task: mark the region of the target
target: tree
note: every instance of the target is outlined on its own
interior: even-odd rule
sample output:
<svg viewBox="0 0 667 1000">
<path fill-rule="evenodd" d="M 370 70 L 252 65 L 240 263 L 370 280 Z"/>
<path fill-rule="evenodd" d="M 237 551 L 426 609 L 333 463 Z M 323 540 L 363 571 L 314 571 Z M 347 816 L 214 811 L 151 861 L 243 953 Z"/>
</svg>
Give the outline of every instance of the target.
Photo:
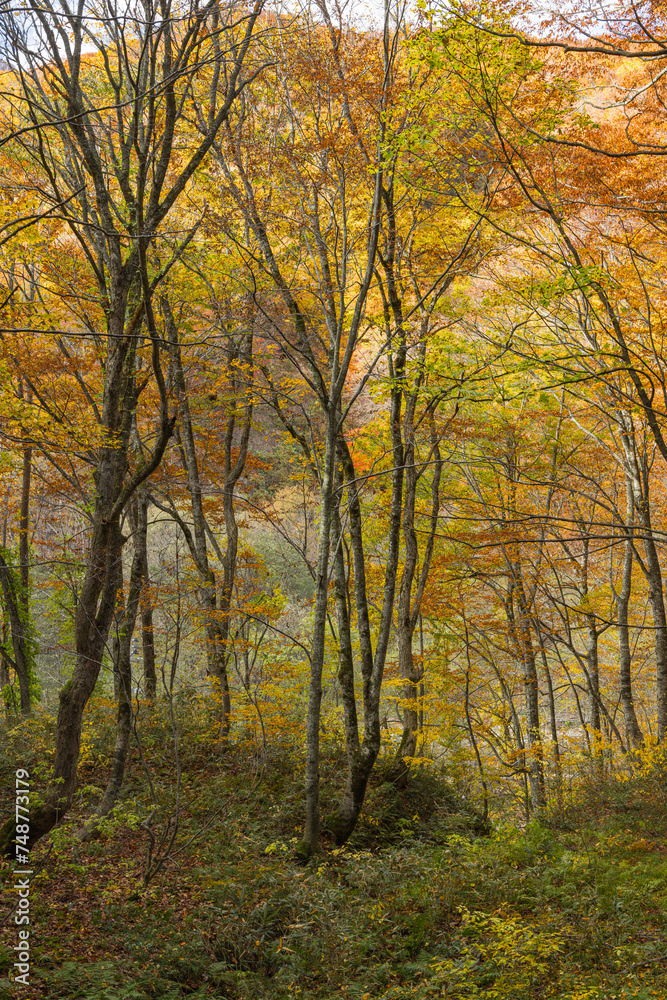
<svg viewBox="0 0 667 1000">
<path fill-rule="evenodd" d="M 667 459 L 665 436 L 666 385 L 661 346 L 663 335 L 663 294 L 655 268 L 664 256 L 664 238 L 655 205 L 645 198 L 647 160 L 640 160 L 630 181 L 623 163 L 627 157 L 651 157 L 662 150 L 648 138 L 661 112 L 657 79 L 642 89 L 648 109 L 639 115 L 635 92 L 613 106 L 605 130 L 613 149 L 599 142 L 595 108 L 588 99 L 581 111 L 579 78 L 563 54 L 552 54 L 543 62 L 534 53 L 543 43 L 519 38 L 502 18 L 477 28 L 463 11 L 463 18 L 454 18 L 447 48 L 448 63 L 468 97 L 468 115 L 476 114 L 486 139 L 486 161 L 495 204 L 513 209 L 498 226 L 514 242 L 515 259 L 503 261 L 504 273 L 496 277 L 512 294 L 508 314 L 494 321 L 495 342 L 506 344 L 518 363 L 540 364 L 550 389 L 565 384 L 570 392 L 585 382 L 597 392 L 596 403 L 615 422 L 621 440 L 629 415 L 639 411 L 661 457 Z M 633 486 L 635 515 L 642 525 L 656 634 L 656 696 L 658 740 L 664 739 L 667 723 L 667 672 L 665 668 L 662 576 L 654 544 L 648 504 L 649 480 L 634 465 L 633 444 L 625 459 Z M 644 71 L 646 32 L 634 52 Z M 568 52 L 578 45 L 545 40 L 544 44 Z M 629 126 L 624 114 L 632 104 L 637 113 Z M 649 132 L 642 138 L 634 131 L 640 120 Z M 511 76 L 503 75 L 503 67 L 509 60 L 516 70 Z M 441 52 L 439 36 L 435 35 L 429 43 Z M 651 160 L 655 172 L 662 161 Z M 595 51 L 608 52 L 600 42 Z M 516 307 L 523 298 L 525 311 Z"/>
<path fill-rule="evenodd" d="M 248 80 L 241 75 L 262 5 L 260 0 L 249 10 L 209 3 L 176 11 L 167 3 L 145 4 L 136 15 L 111 5 L 102 23 L 87 18 L 83 5 L 76 10 L 32 3 L 18 16 L 8 9 L 2 16 L 3 57 L 12 70 L 14 104 L 5 111 L 6 128 L 12 129 L 25 185 L 36 192 L 42 205 L 58 206 L 64 226 L 80 247 L 95 284 L 104 318 L 102 331 L 84 327 L 80 332 L 103 351 L 104 386 L 98 418 L 102 440 L 89 459 L 94 486 L 87 561 L 75 614 L 77 659 L 72 677 L 61 693 L 52 784 L 42 805 L 31 812 L 31 840 L 44 836 L 65 813 L 74 793 L 83 712 L 96 683 L 114 610 L 122 542 L 119 519 L 134 494 L 158 466 L 175 425 L 161 363 L 165 349 L 155 325 L 153 294 L 193 231 L 192 221 L 162 267 L 155 268 L 150 256 L 160 237 L 160 231 L 204 159 Z M 143 387 L 135 375 L 143 322 L 150 353 L 150 375 L 159 392 L 159 417 L 146 458 L 139 467 L 130 467 L 129 448 L 134 413 Z M 185 106 L 204 63 L 215 67 L 208 96 L 210 111 L 205 134 L 183 151 L 177 141 L 177 130 L 186 113 Z M 14 821 L 7 821 L 1 835 L 3 850 L 10 850 Z"/>
<path fill-rule="evenodd" d="M 208 670 L 220 686 L 216 694 L 220 702 L 220 739 L 225 740 L 229 734 L 231 722 L 231 702 L 228 667 L 232 653 L 231 637 L 232 602 L 238 553 L 238 530 L 234 492 L 246 466 L 253 415 L 253 326 L 252 307 L 242 301 L 240 311 L 243 317 L 240 331 L 234 327 L 231 308 L 222 312 L 221 303 L 214 293 L 210 308 L 211 340 L 223 343 L 208 343 L 205 364 L 221 372 L 215 385 L 204 376 L 207 409 L 213 401 L 223 408 L 223 425 L 214 419 L 204 431 L 193 414 L 197 394 L 186 374 L 186 366 L 199 369 L 204 362 L 203 351 L 196 349 L 189 361 L 184 362 L 184 353 L 187 349 L 183 329 L 187 324 L 182 308 L 178 324 L 167 294 L 161 300 L 174 375 L 175 392 L 178 402 L 178 418 L 175 435 L 182 472 L 185 476 L 192 521 L 190 526 L 178 511 L 172 474 L 165 475 L 161 499 L 154 499 L 155 504 L 171 515 L 181 528 L 201 582 L 199 597 L 203 611 Z M 216 535 L 215 501 L 211 512 L 210 494 L 222 499 L 222 517 L 226 536 L 223 551 Z M 222 571 L 222 585 L 218 582 L 213 564 L 217 557 Z M 205 280 L 202 291 L 215 292 Z M 199 336 L 206 320 L 197 322 Z M 217 439 L 222 437 L 222 450 L 217 445 Z"/>
<path fill-rule="evenodd" d="M 264 394 L 318 482 L 320 501 L 307 739 L 305 832 L 300 850 L 306 856 L 316 848 L 319 831 L 319 734 L 327 624 L 335 633 L 339 654 L 338 679 L 342 696 L 348 763 L 345 791 L 327 825 L 340 843 L 346 840 L 356 824 L 381 741 L 380 716 L 382 677 L 392 634 L 404 518 L 414 517 L 416 482 L 411 471 L 405 507 L 406 455 L 412 453 L 417 424 L 428 419 L 438 393 L 423 393 L 424 353 L 433 330 L 431 312 L 458 272 L 471 268 L 479 254 L 477 217 L 452 217 L 452 196 L 440 196 L 438 212 L 427 200 L 427 168 L 410 168 L 415 137 L 426 124 L 434 95 L 428 84 L 414 78 L 399 52 L 404 10 L 386 8 L 381 36 L 356 32 L 322 3 L 276 35 L 275 68 L 247 92 L 217 144 L 218 177 L 244 220 L 245 232 L 231 225 L 227 232 L 244 254 L 258 313 L 258 336 L 267 341 L 267 360 L 258 363 L 265 382 Z M 351 436 L 371 384 L 385 385 L 388 465 L 382 479 L 390 484 L 382 518 L 388 513 L 379 595 L 372 595 L 370 569 L 373 561 L 361 499 L 366 487 L 355 466 Z M 411 548 L 402 590 L 402 658 L 407 680 L 414 675 L 411 645 L 430 559 L 427 546 L 416 584 L 417 561 Z M 449 221 L 453 244 L 443 246 L 446 220 L 436 241 L 425 232 L 435 216 Z M 327 620 L 331 580 L 337 625 Z M 362 735 L 356 693 L 356 672 L 361 676 Z M 448 149 L 453 173 L 463 156 Z M 352 630 L 359 641 L 358 666 L 353 655 Z M 437 454 L 438 430 L 427 447 Z M 432 506 L 438 505 L 437 476 Z M 292 389 L 283 374 L 291 368 Z M 406 525 L 408 545 L 415 532 Z"/>
<path fill-rule="evenodd" d="M 349 80 L 342 55 L 343 29 L 319 25 L 307 14 L 299 34 L 292 23 L 276 34 L 275 67 L 256 95 L 248 90 L 216 147 L 219 178 L 243 216 L 247 238 L 243 245 L 247 260 L 270 282 L 278 296 L 276 307 L 263 306 L 268 326 L 280 352 L 317 401 L 322 433 L 314 437 L 312 424 L 305 436 L 283 412 L 283 418 L 297 440 L 301 438 L 316 471 L 320 490 L 318 540 L 308 713 L 306 727 L 306 822 L 301 850 L 307 855 L 316 849 L 319 835 L 319 739 L 335 488 L 337 447 L 347 409 L 344 393 L 353 355 L 363 329 L 366 305 L 376 262 L 382 195 L 383 163 L 380 155 L 385 126 L 375 118 L 362 138 L 350 110 Z M 380 61 L 384 63 L 384 81 L 376 107 L 385 108 L 392 82 L 395 48 L 387 15 Z M 303 294 L 293 279 L 293 236 L 302 243 L 307 281 Z M 266 195 L 266 179 L 281 176 L 285 189 L 281 206 Z M 270 152 L 258 158 L 256 144 L 260 134 L 270 139 Z M 376 84 L 357 74 L 354 85 L 367 94 Z M 370 144 L 372 159 L 365 153 L 364 140 Z M 379 646 L 386 648 L 388 625 Z M 365 54 L 377 58 L 369 45 Z M 278 130 L 281 142 L 272 141 Z M 297 36 L 303 46 L 293 46 Z M 373 681 L 378 688 L 381 674 Z"/>
</svg>

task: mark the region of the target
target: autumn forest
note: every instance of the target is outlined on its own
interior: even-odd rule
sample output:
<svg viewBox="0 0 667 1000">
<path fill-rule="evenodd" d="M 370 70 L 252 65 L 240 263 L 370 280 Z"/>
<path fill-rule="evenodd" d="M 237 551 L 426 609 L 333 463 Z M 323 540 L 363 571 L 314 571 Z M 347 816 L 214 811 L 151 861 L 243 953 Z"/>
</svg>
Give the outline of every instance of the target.
<svg viewBox="0 0 667 1000">
<path fill-rule="evenodd" d="M 344 0 L 226 0 L 2 0 L 0 7 L 0 743 L 0 869 L 4 881 L 0 997 L 99 1000 L 338 1000 L 534 1000 L 644 1000 L 667 997 L 667 280 L 667 11 L 661 2 L 537 5 L 437 0 L 354 7 Z"/>
</svg>

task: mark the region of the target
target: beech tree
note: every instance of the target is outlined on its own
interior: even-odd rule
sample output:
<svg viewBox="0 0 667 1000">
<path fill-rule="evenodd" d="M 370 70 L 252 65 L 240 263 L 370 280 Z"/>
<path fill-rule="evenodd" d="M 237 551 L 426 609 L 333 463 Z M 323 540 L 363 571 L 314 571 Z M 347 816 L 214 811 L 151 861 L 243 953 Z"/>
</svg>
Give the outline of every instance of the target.
<svg viewBox="0 0 667 1000">
<path fill-rule="evenodd" d="M 186 234 L 159 267 L 150 257 L 168 217 L 173 232 L 177 204 L 249 79 L 242 74 L 262 5 L 260 0 L 252 8 L 196 3 L 177 8 L 168 3 L 147 3 L 130 10 L 107 4 L 101 23 L 82 2 L 76 7 L 31 3 L 18 15 L 8 8 L 2 18 L 3 58 L 12 70 L 11 109 L 5 100 L 5 129 L 14 137 L 24 185 L 38 195 L 41 205 L 58 206 L 64 229 L 79 246 L 95 281 L 104 316 L 104 329 L 81 329 L 104 353 L 104 385 L 99 410 L 101 442 L 89 458 L 94 485 L 87 562 L 75 613 L 77 659 L 72 678 L 61 692 L 52 783 L 41 806 L 30 813 L 31 841 L 43 836 L 65 814 L 74 793 L 83 711 L 94 689 L 114 611 L 122 543 L 120 517 L 136 491 L 158 467 L 175 424 L 163 371 L 164 346 L 156 327 L 153 304 L 155 290 L 176 259 L 194 224 L 177 224 Z M 129 450 L 133 416 L 143 387 L 135 376 L 142 323 L 150 349 L 151 378 L 159 391 L 159 416 L 144 462 L 132 467 Z M 183 150 L 177 136 L 201 65 L 215 66 L 208 94 L 211 113 L 203 136 Z M 13 819 L 2 827 L 2 849 L 11 850 Z"/>
<path fill-rule="evenodd" d="M 311 640 L 309 702 L 306 729 L 306 819 L 301 851 L 308 856 L 317 846 L 320 822 L 319 783 L 319 734 L 328 604 L 337 447 L 347 409 L 343 396 L 354 351 L 364 328 L 366 306 L 376 263 L 382 198 L 383 166 L 378 154 L 385 126 L 376 120 L 371 129 L 372 160 L 366 158 L 351 108 L 350 79 L 342 53 L 343 25 L 317 24 L 307 12 L 300 27 L 304 46 L 294 46 L 295 25 L 277 33 L 274 50 L 276 67 L 255 93 L 247 90 L 216 146 L 217 173 L 242 215 L 250 242 L 245 243 L 247 259 L 258 263 L 264 286 L 267 278 L 277 293 L 280 311 L 264 306 L 268 328 L 279 350 L 318 402 L 322 429 L 315 437 L 310 426 L 304 433 L 284 410 L 279 411 L 296 440 L 302 440 L 317 474 L 320 496 L 313 632 Z M 282 241 L 285 223 L 294 227 L 302 244 L 307 284 L 302 294 L 294 278 L 291 254 Z M 379 106 L 384 106 L 391 86 L 396 47 L 387 15 L 382 53 L 385 69 Z M 278 204 L 265 194 L 264 178 L 280 175 L 284 204 Z M 353 79 L 362 92 L 376 84 L 359 71 Z M 270 146 L 265 160 L 257 156 L 256 143 L 269 136 Z M 378 645 L 386 650 L 388 624 Z M 377 57 L 370 42 L 364 56 Z M 379 688 L 381 669 L 374 682 Z M 354 197 L 355 213 L 349 212 Z M 280 132 L 281 142 L 272 140 Z"/>
<path fill-rule="evenodd" d="M 485 156 L 495 203 L 513 206 L 515 227 L 497 222 L 516 248 L 512 262 L 507 257 L 495 275 L 514 302 L 501 321 L 492 322 L 497 343 L 505 343 L 518 363 L 540 364 L 548 388 L 587 383 L 586 395 L 595 387 L 597 404 L 615 422 L 633 495 L 634 516 L 641 525 L 656 636 L 656 699 L 658 739 L 664 739 L 667 722 L 667 677 L 664 646 L 665 626 L 662 575 L 649 513 L 649 478 L 634 444 L 638 412 L 662 459 L 666 460 L 666 380 L 662 346 L 664 340 L 662 287 L 656 271 L 664 254 L 664 238 L 647 171 L 662 176 L 664 146 L 652 138 L 662 114 L 661 77 L 650 60 L 661 60 L 665 52 L 651 40 L 649 23 L 632 13 L 630 35 L 617 44 L 594 35 L 593 44 L 534 39 L 512 31 L 504 15 L 478 26 L 463 8 L 453 22 L 446 57 L 485 135 Z M 589 96 L 580 102 L 583 70 L 576 54 L 591 50 L 607 57 L 609 83 L 620 99 L 604 104 Z M 614 57 L 632 58 L 637 87 L 629 91 L 614 79 Z M 607 110 L 606 141 L 601 141 L 596 116 Z M 507 60 L 513 60 L 516 72 L 509 78 L 502 70 Z M 552 48 L 548 61 L 539 59 L 540 48 Z M 633 160 L 632 181 L 624 164 Z M 440 51 L 437 34 L 429 43 Z"/>
<path fill-rule="evenodd" d="M 469 215 L 441 225 L 442 242 L 436 246 L 426 231 L 428 219 L 446 217 L 456 199 L 441 195 L 434 213 L 438 180 L 422 178 L 422 190 L 410 166 L 411 141 L 428 124 L 434 93 L 414 77 L 399 55 L 404 11 L 386 6 L 381 33 L 358 34 L 339 12 L 318 3 L 275 37 L 275 68 L 245 93 L 216 144 L 217 176 L 245 221 L 244 239 L 235 229 L 229 233 L 242 249 L 258 311 L 258 335 L 272 346 L 268 361 L 258 363 L 266 384 L 263 394 L 298 447 L 319 485 L 320 501 L 307 734 L 306 819 L 301 851 L 308 856 L 316 847 L 319 833 L 319 735 L 330 583 L 333 588 L 348 767 L 345 791 L 326 824 L 340 843 L 345 841 L 355 827 L 381 743 L 380 718 L 382 679 L 393 628 L 403 528 L 409 552 L 401 578 L 401 659 L 407 683 L 416 682 L 411 647 L 433 547 L 426 545 L 420 567 L 413 525 L 418 474 L 414 458 L 414 436 L 422 419 L 433 429 L 427 447 L 437 468 L 439 434 L 431 415 L 440 391 L 424 392 L 424 352 L 437 322 L 430 319 L 433 309 L 456 275 L 472 267 L 479 254 L 477 217 Z M 386 385 L 388 502 L 381 594 L 371 594 L 368 571 L 373 560 L 364 522 L 364 477 L 357 471 L 351 440 L 358 407 L 371 384 Z M 448 164 L 439 179 L 459 168 L 450 143 Z M 432 511 L 438 510 L 438 473 L 432 481 Z M 360 640 L 358 665 L 353 654 L 352 631 Z M 415 736 L 411 727 L 403 748 L 408 756 Z M 296 386 L 280 373 L 289 368 Z M 355 674 L 361 676 L 359 707 Z"/>
<path fill-rule="evenodd" d="M 215 698 L 220 700 L 219 738 L 224 741 L 230 733 L 232 711 L 228 667 L 233 652 L 231 634 L 233 613 L 232 602 L 239 548 L 235 490 L 245 468 L 253 416 L 253 306 L 246 301 L 222 304 L 209 281 L 204 281 L 201 294 L 209 296 L 207 316 L 196 315 L 194 319 L 198 332 L 209 326 L 209 343 L 188 353 L 184 331 L 194 320 L 179 309 L 179 324 L 166 293 L 161 299 L 178 408 L 178 419 L 174 436 L 181 468 L 178 476 L 172 465 L 164 470 L 164 477 L 154 485 L 154 504 L 175 519 L 183 534 L 200 579 L 199 598 L 203 613 L 208 673 L 218 682 Z M 186 493 L 191 511 L 187 520 L 178 509 L 179 494 Z M 197 417 L 197 404 L 201 408 L 203 394 L 205 410 L 214 411 L 204 427 Z M 217 371 L 215 383 L 204 374 L 203 385 L 191 385 L 202 381 L 202 368 Z M 241 312 L 240 329 L 236 329 L 233 312 Z M 218 539 L 220 521 L 224 525 L 225 541 Z M 216 560 L 221 570 L 216 572 Z"/>
</svg>

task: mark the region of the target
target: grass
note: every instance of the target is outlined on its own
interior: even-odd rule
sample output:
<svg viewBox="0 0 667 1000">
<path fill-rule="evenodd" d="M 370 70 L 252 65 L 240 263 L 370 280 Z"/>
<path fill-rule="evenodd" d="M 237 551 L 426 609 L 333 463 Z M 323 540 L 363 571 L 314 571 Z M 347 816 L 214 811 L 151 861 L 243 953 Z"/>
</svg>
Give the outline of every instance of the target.
<svg viewBox="0 0 667 1000">
<path fill-rule="evenodd" d="M 111 729 L 90 728 L 101 735 L 88 741 L 82 779 L 85 792 L 50 846 L 41 843 L 32 854 L 37 869 L 31 896 L 32 985 L 15 993 L 34 1000 L 163 1000 L 181 998 L 344 1000 L 426 1000 L 483 997 L 493 1000 L 606 1000 L 667 998 L 667 817 L 656 791 L 642 782 L 585 786 L 564 816 L 522 831 L 497 819 L 492 835 L 477 836 L 483 826 L 473 811 L 456 811 L 456 795 L 440 774 L 422 773 L 402 792 L 383 780 L 380 766 L 360 827 L 349 845 L 337 850 L 325 841 L 321 854 L 307 867 L 295 863 L 293 849 L 300 834 L 302 760 L 293 746 L 273 747 L 259 775 L 251 749 L 241 742 L 216 755 L 202 737 L 195 705 L 182 709 L 183 813 L 173 858 L 146 888 L 142 883 L 148 836 L 136 821 L 150 809 L 147 783 L 135 751 L 124 806 L 101 840 L 84 846 L 73 839 L 105 777 Z M 175 791 L 168 729 L 159 713 L 145 721 L 143 747 L 157 796 L 167 811 Z M 5 792 L 18 762 L 48 760 L 50 729 L 43 719 L 32 725 L 30 747 L 14 733 L 6 734 L 2 771 Z M 336 795 L 341 769 L 340 750 L 329 744 L 323 766 L 324 800 Z M 17 929 L 8 921 L 3 928 L 0 977 L 9 974 Z M 8 978 L 0 981 L 0 997 L 13 995 Z M 7 888 L 12 886 L 11 864 L 2 869 Z"/>
</svg>

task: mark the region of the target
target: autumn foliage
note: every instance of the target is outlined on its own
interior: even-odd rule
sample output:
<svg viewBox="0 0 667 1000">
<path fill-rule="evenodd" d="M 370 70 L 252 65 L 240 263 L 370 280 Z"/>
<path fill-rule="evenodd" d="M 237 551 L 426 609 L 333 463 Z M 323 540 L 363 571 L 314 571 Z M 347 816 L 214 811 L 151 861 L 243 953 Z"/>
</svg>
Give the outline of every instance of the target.
<svg viewBox="0 0 667 1000">
<path fill-rule="evenodd" d="M 40 732 L 44 757 L 30 814 L 30 847 L 70 835 L 87 845 L 126 823 L 146 836 L 145 890 L 167 869 L 181 845 L 189 753 L 212 774 L 239 759 L 258 776 L 284 753 L 303 796 L 286 853 L 302 862 L 368 833 L 383 794 L 404 805 L 420 781 L 446 780 L 451 809 L 476 829 L 561 821 L 591 783 L 655 781 L 667 732 L 667 599 L 664 580 L 667 448 L 665 146 L 667 54 L 661 5 L 544 9 L 525 4 L 429 4 L 388 9 L 380 25 L 319 0 L 294 12 L 257 4 L 152 5 L 73 12 L 47 3 L 0 11 L 0 482 L 2 495 L 0 676 L 8 747 L 20 732 Z M 463 941 L 482 940 L 509 991 L 546 982 L 562 941 L 511 915 L 466 906 L 457 917 Z M 412 994 L 462 996 L 479 954 L 461 943 L 456 958 L 438 960 Z M 171 781 L 150 779 L 162 738 L 174 753 Z M 144 767 L 151 802 L 135 800 L 127 769 Z M 9 812 L 0 831 L 0 849 L 11 857 L 18 831 Z M 232 962 L 219 939 L 208 938 L 211 958 Z M 81 793 L 94 759 L 95 794 Z M 387 980 L 386 1000 L 409 995 Z"/>
</svg>

